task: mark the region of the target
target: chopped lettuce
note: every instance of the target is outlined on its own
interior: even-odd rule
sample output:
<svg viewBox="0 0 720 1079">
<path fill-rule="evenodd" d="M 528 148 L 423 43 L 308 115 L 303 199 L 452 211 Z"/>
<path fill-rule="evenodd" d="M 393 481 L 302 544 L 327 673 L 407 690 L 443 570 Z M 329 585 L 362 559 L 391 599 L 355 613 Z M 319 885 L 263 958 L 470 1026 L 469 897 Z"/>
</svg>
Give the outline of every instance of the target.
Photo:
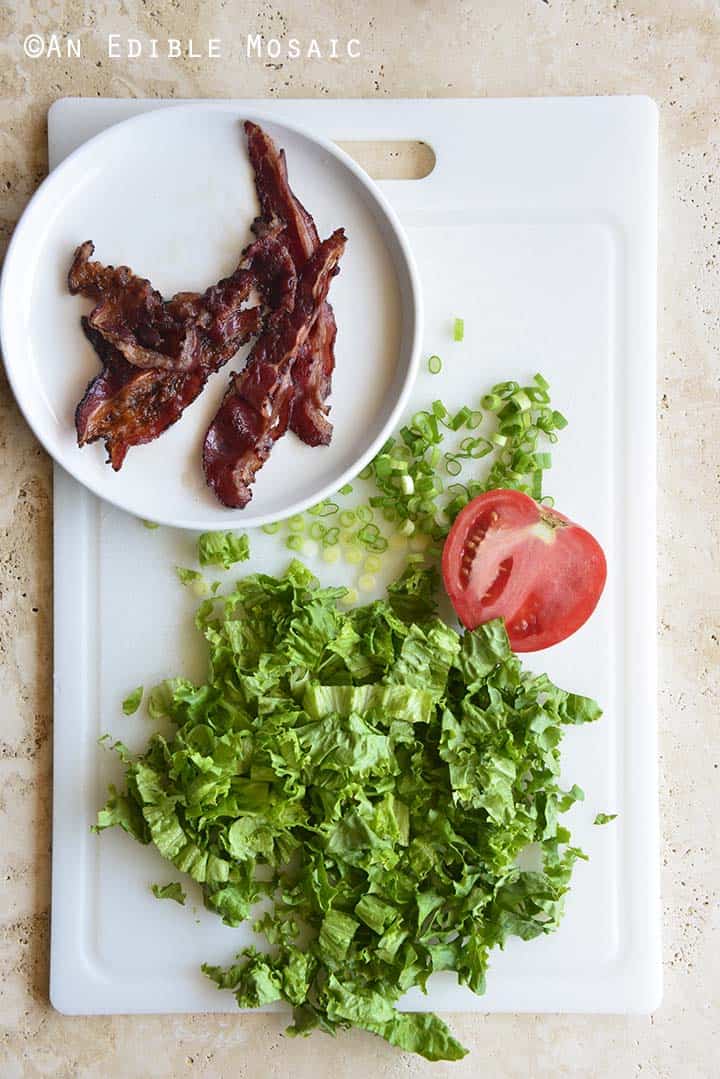
<svg viewBox="0 0 720 1079">
<path fill-rule="evenodd" d="M 294 561 L 281 579 L 257 573 L 238 580 L 227 595 L 205 599 L 195 619 L 210 652 L 207 680 L 199 686 L 184 678 L 169 679 L 149 695 L 149 712 L 175 724 L 172 736 L 155 734 L 139 758 L 126 758 L 126 790 L 112 791 L 95 827 L 120 826 L 200 884 L 206 905 L 232 927 L 253 916 L 269 952 L 246 948 L 229 967 L 203 967 L 206 974 L 246 1008 L 283 1000 L 293 1007 L 292 1035 L 359 1026 L 430 1060 L 455 1060 L 466 1053 L 437 1015 L 399 1012 L 396 1002 L 412 985 L 424 988 L 433 971 L 450 970 L 476 993 L 483 993 L 490 954 L 513 935 L 529 941 L 558 927 L 575 860 L 584 857 L 559 819 L 583 793 L 560 785 L 560 745 L 564 727 L 598 718 L 597 705 L 523 669 L 499 620 L 460 635 L 435 616 L 433 577 L 414 567 L 389 590 L 388 599 L 350 610 L 338 609 L 344 589 L 321 587 L 303 565 Z M 518 856 L 532 845 L 532 870 Z"/>
<path fill-rule="evenodd" d="M 151 890 L 154 896 L 159 899 L 169 899 L 173 900 L 179 904 L 184 905 L 186 901 L 186 894 L 179 882 L 172 882 L 163 886 L 156 884 L 151 884 Z"/>
<path fill-rule="evenodd" d="M 609 823 L 617 818 L 618 814 L 609 814 L 600 812 L 596 815 L 592 823 L 599 826 Z"/>
<path fill-rule="evenodd" d="M 198 559 L 201 566 L 212 565 L 220 566 L 225 569 L 229 569 L 235 563 L 247 560 L 250 554 L 248 537 L 244 534 L 239 535 L 230 531 L 214 531 L 203 533 L 198 540 Z"/>
<path fill-rule="evenodd" d="M 144 688 L 142 685 L 135 688 L 122 702 L 122 708 L 125 715 L 132 715 L 138 710 L 143 696 Z"/>
</svg>

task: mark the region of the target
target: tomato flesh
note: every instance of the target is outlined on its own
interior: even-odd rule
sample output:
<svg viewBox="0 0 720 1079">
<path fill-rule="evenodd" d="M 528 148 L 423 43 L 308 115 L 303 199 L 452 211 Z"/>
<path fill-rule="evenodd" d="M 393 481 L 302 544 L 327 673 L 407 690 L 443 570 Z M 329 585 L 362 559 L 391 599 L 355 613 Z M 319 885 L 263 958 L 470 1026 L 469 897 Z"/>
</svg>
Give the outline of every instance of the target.
<svg viewBox="0 0 720 1079">
<path fill-rule="evenodd" d="M 445 587 L 460 620 L 469 630 L 496 617 L 504 618 L 512 649 L 517 652 L 537 651 L 563 640 L 580 628 L 594 611 L 604 587 L 607 572 L 605 556 L 599 544 L 591 534 L 554 509 L 541 506 L 522 492 L 501 489 L 485 493 L 472 500 L 457 517 L 444 545 L 442 568 Z"/>
</svg>

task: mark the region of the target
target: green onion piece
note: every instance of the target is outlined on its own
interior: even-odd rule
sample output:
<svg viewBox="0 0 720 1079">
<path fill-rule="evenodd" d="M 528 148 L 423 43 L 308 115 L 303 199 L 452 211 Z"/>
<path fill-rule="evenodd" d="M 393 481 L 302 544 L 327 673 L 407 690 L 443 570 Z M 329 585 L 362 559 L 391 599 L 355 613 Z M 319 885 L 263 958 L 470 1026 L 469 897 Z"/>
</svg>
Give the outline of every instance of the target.
<svg viewBox="0 0 720 1079">
<path fill-rule="evenodd" d="M 414 481 L 410 475 L 402 475 L 400 478 L 400 488 L 404 494 L 409 495 L 413 493 L 415 489 Z"/>
<path fill-rule="evenodd" d="M 540 452 L 533 455 L 534 464 L 537 469 L 550 469 L 552 466 L 552 454 L 548 452 Z"/>
<path fill-rule="evenodd" d="M 338 518 L 340 526 L 344 528 L 349 528 L 356 522 L 356 514 L 351 510 L 345 510 L 340 513 Z"/>
<path fill-rule="evenodd" d="M 436 355 L 432 355 L 428 360 L 428 370 L 431 374 L 436 375 L 440 373 L 442 369 L 442 362 L 440 357 Z"/>
<path fill-rule="evenodd" d="M 481 404 L 484 409 L 494 412 L 498 411 L 503 406 L 503 399 L 498 393 L 491 393 L 482 397 Z"/>
<path fill-rule="evenodd" d="M 404 521 L 402 525 L 399 529 L 398 532 L 404 536 L 409 536 L 413 534 L 415 530 L 415 524 L 409 519 Z"/>
<path fill-rule="evenodd" d="M 462 467 L 458 459 L 453 454 L 445 453 L 446 470 L 450 476 L 454 476 L 459 475 L 462 470 Z"/>
<path fill-rule="evenodd" d="M 358 590 L 367 592 L 372 591 L 376 586 L 376 578 L 371 572 L 360 576 L 358 580 Z"/>
<path fill-rule="evenodd" d="M 532 402 L 526 392 L 521 389 L 514 393 L 511 398 L 511 402 L 519 412 L 526 412 L 531 408 Z"/>
<path fill-rule="evenodd" d="M 309 529 L 309 535 L 314 540 L 323 540 L 326 534 L 327 530 L 323 524 L 318 521 L 313 521 Z"/>
<path fill-rule="evenodd" d="M 290 532 L 303 532 L 305 528 L 305 522 L 302 515 L 295 515 L 289 519 L 288 525 Z"/>
<path fill-rule="evenodd" d="M 503 448 L 507 445 L 508 441 L 507 436 L 497 432 L 490 435 L 490 440 L 493 444 L 499 448 Z"/>
<path fill-rule="evenodd" d="M 519 384 L 514 381 L 507 381 L 496 384 L 493 388 L 491 392 L 494 395 L 498 395 L 506 399 L 519 390 Z"/>
<path fill-rule="evenodd" d="M 345 555 L 345 560 L 350 564 L 360 564 L 363 559 L 363 552 L 361 547 L 356 545 L 346 548 Z"/>
<path fill-rule="evenodd" d="M 446 420 L 449 415 L 447 408 L 441 400 L 437 399 L 432 403 L 432 410 L 433 414 L 438 420 L 442 421 Z"/>
<path fill-rule="evenodd" d="M 280 530 L 281 526 L 281 522 L 273 522 L 261 526 L 262 531 L 268 535 L 272 535 L 276 533 Z"/>
<path fill-rule="evenodd" d="M 464 338 L 464 320 L 461 318 L 455 318 L 453 330 L 453 338 L 455 342 L 461 342 Z"/>
<path fill-rule="evenodd" d="M 336 525 L 326 530 L 325 534 L 322 539 L 323 545 L 327 547 L 337 545 L 340 535 L 340 530 Z"/>
<path fill-rule="evenodd" d="M 425 559 L 423 554 L 416 553 L 412 553 L 407 556 L 407 563 L 410 565 L 423 563 Z"/>
<path fill-rule="evenodd" d="M 453 431 L 457 431 L 465 424 L 472 414 L 472 411 L 467 406 L 463 406 L 455 415 L 452 419 L 449 425 Z"/>
<path fill-rule="evenodd" d="M 539 500 L 542 496 L 542 487 L 543 473 L 541 469 L 540 469 L 532 474 L 531 496 L 537 500 Z"/>
<path fill-rule="evenodd" d="M 554 410 L 552 413 L 552 418 L 554 426 L 559 430 L 564 428 L 568 425 L 568 421 L 563 414 L 558 411 Z"/>
<path fill-rule="evenodd" d="M 470 416 L 466 422 L 466 427 L 472 431 L 481 425 L 483 419 L 483 415 L 481 411 L 473 410 L 475 411 L 471 411 Z"/>
<path fill-rule="evenodd" d="M 534 380 L 538 386 L 542 389 L 546 391 L 550 389 L 550 383 L 539 373 L 534 374 Z"/>
<path fill-rule="evenodd" d="M 362 469 L 358 475 L 358 479 L 365 480 L 370 479 L 373 473 L 373 469 L 371 463 Z"/>
<path fill-rule="evenodd" d="M 286 547 L 290 550 L 297 552 L 303 551 L 304 541 L 302 536 L 298 534 L 291 534 L 286 541 Z"/>
<path fill-rule="evenodd" d="M 154 530 L 160 526 L 156 523 L 146 519 L 141 522 L 145 528 L 149 530 Z"/>
<path fill-rule="evenodd" d="M 350 483 L 346 483 L 339 489 L 339 493 L 343 495 L 347 495 L 353 492 L 353 488 Z"/>
<path fill-rule="evenodd" d="M 366 506 L 360 506 L 355 511 L 357 520 L 361 522 L 368 522 L 372 520 L 372 512 L 370 508 Z"/>
<path fill-rule="evenodd" d="M 364 562 L 364 570 L 368 573 L 375 573 L 380 570 L 382 563 L 381 559 L 375 555 L 369 555 Z"/>
<path fill-rule="evenodd" d="M 324 547 L 322 554 L 323 560 L 328 563 L 334 563 L 338 561 L 340 557 L 340 549 L 336 546 L 332 546 L 328 547 Z"/>
</svg>

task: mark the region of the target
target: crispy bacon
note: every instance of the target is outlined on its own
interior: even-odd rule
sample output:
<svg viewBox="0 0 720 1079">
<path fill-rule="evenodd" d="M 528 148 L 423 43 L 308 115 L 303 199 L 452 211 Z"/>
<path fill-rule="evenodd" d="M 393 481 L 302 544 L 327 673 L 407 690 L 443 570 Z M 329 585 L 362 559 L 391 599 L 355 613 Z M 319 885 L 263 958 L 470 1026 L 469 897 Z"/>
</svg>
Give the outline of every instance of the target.
<svg viewBox="0 0 720 1079">
<path fill-rule="evenodd" d="M 283 236 L 299 270 L 318 248 L 319 238 L 313 218 L 294 194 L 289 184 L 284 150 L 278 150 L 270 136 L 254 123 L 246 121 L 244 126 L 247 137 L 249 155 L 254 170 L 256 187 L 261 207 L 261 216 L 254 223 L 254 231 L 261 236 L 267 231 L 283 228 Z M 303 441 L 312 446 L 330 444 L 333 427 L 327 418 L 333 373 L 335 364 L 334 347 L 337 330 L 332 307 L 327 302 L 322 308 L 300 362 L 295 365 L 294 377 L 296 386 L 289 426 Z"/>
<path fill-rule="evenodd" d="M 144 280 L 138 278 L 126 267 L 107 267 L 88 261 L 94 247 L 86 242 L 76 253 L 69 280 L 71 290 L 100 301 L 82 326 L 103 364 L 103 371 L 91 382 L 76 411 L 76 427 L 80 446 L 104 438 L 112 469 L 119 470 L 130 447 L 153 440 L 180 418 L 186 407 L 200 394 L 209 376 L 223 366 L 248 339 L 258 333 L 262 325 L 261 308 L 241 306 L 255 285 L 273 310 L 285 311 L 293 307 L 297 280 L 294 264 L 286 246 L 274 235 L 269 234 L 250 245 L 235 273 L 202 293 L 180 293 L 167 302 Z M 161 333 L 169 326 L 184 327 L 185 342 L 192 342 L 192 363 L 178 362 L 174 367 L 138 364 L 138 340 L 156 330 L 162 337 L 152 339 L 153 349 L 172 340 Z M 103 317 L 93 319 L 99 308 L 114 303 L 122 309 L 125 322 L 120 342 Z"/>
<path fill-rule="evenodd" d="M 88 240 L 77 249 L 68 277 L 69 290 L 98 301 L 88 317 L 89 325 L 136 367 L 181 371 L 189 370 L 200 362 L 204 345 L 202 331 L 220 344 L 233 335 L 233 319 L 237 318 L 252 289 L 258 286 L 272 309 L 280 302 L 292 303 L 296 278 L 294 264 L 285 246 L 275 235 L 269 233 L 245 250 L 241 263 L 231 275 L 202 293 L 181 293 L 166 303 L 148 280 L 137 278 L 127 266 L 113 267 L 89 261 L 95 246 Z"/>
<path fill-rule="evenodd" d="M 235 508 L 245 507 L 252 497 L 251 487 L 257 472 L 268 458 L 274 443 L 287 430 L 295 388 L 293 377 L 294 366 L 322 312 L 331 280 L 335 273 L 346 242 L 343 230 L 339 229 L 320 245 L 307 262 L 299 277 L 294 307 L 290 310 L 272 315 L 267 327 L 254 346 L 245 369 L 234 375 L 218 412 L 209 428 L 204 442 L 203 465 L 207 481 L 223 504 Z"/>
</svg>

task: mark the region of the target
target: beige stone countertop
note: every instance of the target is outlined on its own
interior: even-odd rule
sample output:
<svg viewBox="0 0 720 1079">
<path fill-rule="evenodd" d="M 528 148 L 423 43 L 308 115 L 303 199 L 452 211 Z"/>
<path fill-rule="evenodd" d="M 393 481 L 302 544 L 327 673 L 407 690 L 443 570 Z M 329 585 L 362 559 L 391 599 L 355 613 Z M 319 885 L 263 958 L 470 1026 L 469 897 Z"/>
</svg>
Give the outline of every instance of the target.
<svg viewBox="0 0 720 1079">
<path fill-rule="evenodd" d="M 286 1077 L 294 1079 L 422 1075 L 514 1077 L 606 1076 L 709 1077 L 720 1074 L 718 847 L 720 595 L 720 444 L 720 5 L 714 0 L 369 0 L 265 0 L 186 3 L 182 0 L 13 0 L 0 6 L 0 228 L 3 250 L 30 195 L 46 173 L 46 112 L 53 100 L 66 95 L 125 97 L 463 97 L 643 93 L 657 100 L 661 116 L 659 335 L 657 403 L 659 436 L 659 686 L 665 982 L 664 1002 L 653 1017 L 453 1015 L 452 1027 L 472 1053 L 458 1064 L 433 1065 L 399 1052 L 368 1034 L 288 1039 L 278 1015 L 101 1017 L 73 1018 L 56 1014 L 48 1003 L 48 942 L 50 889 L 52 512 L 50 461 L 30 435 L 0 374 L 0 700 L 0 1077 L 163 1077 Z M 278 38 L 360 40 L 361 58 L 288 60 L 280 66 L 261 60 L 107 58 L 106 35 L 111 31 L 127 37 L 235 42 L 251 31 Z M 22 44 L 30 32 L 81 36 L 83 57 L 29 59 Z"/>
</svg>

